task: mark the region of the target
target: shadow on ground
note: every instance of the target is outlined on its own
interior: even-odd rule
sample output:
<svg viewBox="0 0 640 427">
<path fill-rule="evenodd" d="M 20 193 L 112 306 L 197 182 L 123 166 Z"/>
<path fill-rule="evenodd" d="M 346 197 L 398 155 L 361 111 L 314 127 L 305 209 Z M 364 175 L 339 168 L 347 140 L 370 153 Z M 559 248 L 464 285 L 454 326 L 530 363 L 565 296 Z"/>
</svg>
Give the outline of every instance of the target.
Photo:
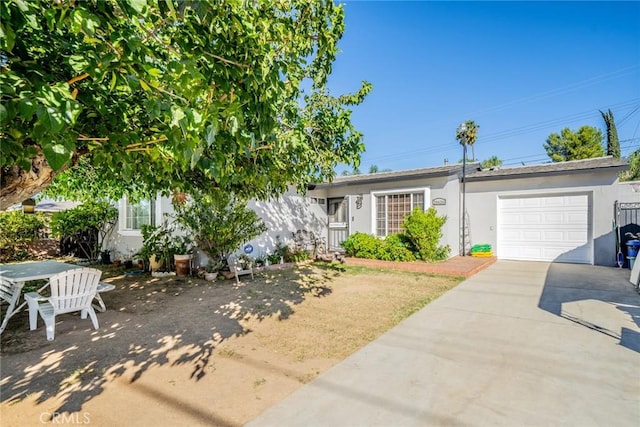
<svg viewBox="0 0 640 427">
<path fill-rule="evenodd" d="M 640 296 L 629 281 L 630 270 L 624 269 L 584 265 L 552 263 L 548 270 L 542 294 L 539 301 L 539 307 L 549 312 L 611 337 L 618 341 L 620 345 L 640 353 Z"/>
<path fill-rule="evenodd" d="M 133 383 L 153 366 L 192 365 L 190 379 L 198 381 L 206 375 L 208 363 L 215 349 L 228 338 L 251 332 L 243 326 L 243 320 L 272 318 L 285 319 L 293 314 L 295 306 L 307 298 L 320 297 L 331 293 L 330 282 L 338 271 L 310 266 L 299 266 L 291 269 L 263 273 L 254 280 L 246 279 L 238 285 L 230 280 L 213 283 L 191 278 L 158 279 L 149 277 L 127 278 L 121 275 L 109 278 L 110 272 L 104 272 L 103 279 L 116 285 L 116 289 L 102 295 L 109 310 L 98 314 L 100 330 L 92 330 L 89 320 L 81 320 L 78 315 L 62 315 L 57 320 L 55 341 L 47 342 L 41 319 L 37 331 L 29 331 L 26 311 L 12 319 L 2 337 L 1 373 L 2 403 L 11 404 L 30 397 L 40 404 L 55 396 L 61 403 L 58 408 L 50 408 L 52 413 L 78 412 L 83 404 L 101 393 L 106 383 L 123 376 Z"/>
</svg>

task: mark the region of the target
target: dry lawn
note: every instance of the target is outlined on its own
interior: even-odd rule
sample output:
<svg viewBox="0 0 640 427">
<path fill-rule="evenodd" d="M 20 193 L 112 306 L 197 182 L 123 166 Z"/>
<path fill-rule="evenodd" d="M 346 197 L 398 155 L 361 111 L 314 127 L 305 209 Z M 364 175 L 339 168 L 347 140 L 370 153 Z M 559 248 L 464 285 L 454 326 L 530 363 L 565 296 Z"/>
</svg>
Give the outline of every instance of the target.
<svg viewBox="0 0 640 427">
<path fill-rule="evenodd" d="M 39 425 L 43 422 L 100 426 L 241 425 L 369 342 L 458 283 L 460 279 L 394 271 L 379 271 L 363 268 L 311 264 L 263 274 L 254 280 L 246 278 L 239 286 L 230 280 L 211 283 L 196 279 L 161 279 L 123 277 L 120 270 L 106 270 L 102 278 L 117 285 L 115 290 L 103 295 L 108 311 L 98 314 L 101 329 L 92 331 L 90 322 L 73 315 L 60 316 L 56 329 L 56 340 L 47 342 L 42 324 L 36 331 L 29 332 L 26 312 L 12 319 L 1 339 L 1 381 L 0 425 L 5 426 Z"/>
</svg>

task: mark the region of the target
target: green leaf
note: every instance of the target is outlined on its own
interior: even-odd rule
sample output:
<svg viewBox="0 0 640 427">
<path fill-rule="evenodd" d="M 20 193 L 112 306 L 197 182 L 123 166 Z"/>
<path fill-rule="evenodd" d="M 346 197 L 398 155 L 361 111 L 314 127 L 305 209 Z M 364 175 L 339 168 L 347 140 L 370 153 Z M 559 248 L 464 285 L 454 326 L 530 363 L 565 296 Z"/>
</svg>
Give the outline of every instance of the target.
<svg viewBox="0 0 640 427">
<path fill-rule="evenodd" d="M 89 62 L 87 60 L 85 56 L 79 55 L 72 55 L 68 57 L 68 62 L 69 64 L 76 73 L 82 73 L 89 66 Z"/>
<path fill-rule="evenodd" d="M 206 133 L 206 137 L 207 147 L 210 148 L 215 141 L 215 139 L 217 131 L 217 122 L 213 122 L 207 129 Z"/>
<path fill-rule="evenodd" d="M 142 13 L 147 6 L 147 1 L 145 0 L 127 0 L 127 2 L 136 12 L 141 13 Z"/>
<path fill-rule="evenodd" d="M 4 125 L 8 118 L 8 114 L 7 110 L 4 105 L 0 104 L 0 124 L 1 122 L 3 126 Z"/>
<path fill-rule="evenodd" d="M 111 80 L 110 81 L 109 90 L 112 91 L 115 89 L 117 82 L 117 76 L 115 72 L 112 72 Z"/>
<path fill-rule="evenodd" d="M 72 155 L 72 151 L 67 147 L 63 144 L 58 143 L 54 144 L 43 145 L 43 152 L 47 161 L 51 167 L 55 170 L 59 170 L 63 166 L 70 160 Z"/>
<path fill-rule="evenodd" d="M 18 109 L 21 115 L 28 120 L 34 115 L 38 107 L 36 103 L 30 98 L 22 98 L 18 105 Z"/>
<path fill-rule="evenodd" d="M 10 52 L 13 48 L 15 43 L 16 36 L 12 29 L 10 25 L 4 25 L 0 21 L 0 40 L 1 42 L 0 46 L 2 49 Z"/>
<path fill-rule="evenodd" d="M 171 107 L 171 122 L 170 126 L 175 127 L 179 126 L 179 121 L 185 117 L 185 113 L 184 112 L 180 107 L 174 105 L 172 106 Z"/>
<path fill-rule="evenodd" d="M 229 130 L 232 135 L 236 135 L 238 130 L 238 121 L 237 117 L 233 116 L 232 115 L 229 119 Z"/>
<path fill-rule="evenodd" d="M 144 91 L 150 91 L 151 89 L 147 83 L 144 80 L 140 79 L 139 81 L 140 85 Z"/>
</svg>

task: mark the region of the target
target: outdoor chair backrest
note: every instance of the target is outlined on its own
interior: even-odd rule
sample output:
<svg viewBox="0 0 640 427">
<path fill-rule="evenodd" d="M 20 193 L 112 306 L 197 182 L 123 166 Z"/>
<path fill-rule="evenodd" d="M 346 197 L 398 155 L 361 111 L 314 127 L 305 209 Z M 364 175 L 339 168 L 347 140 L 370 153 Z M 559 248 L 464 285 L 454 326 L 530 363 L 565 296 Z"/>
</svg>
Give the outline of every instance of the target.
<svg viewBox="0 0 640 427">
<path fill-rule="evenodd" d="M 101 275 L 101 271 L 93 268 L 79 268 L 60 273 L 51 277 L 50 282 L 51 297 L 48 299 L 56 313 L 66 313 L 81 310 L 91 306 L 91 303 L 96 294 Z"/>
<path fill-rule="evenodd" d="M 11 282 L 5 279 L 0 278 L 0 299 L 8 303 L 11 303 L 15 295 L 14 288 Z"/>
</svg>

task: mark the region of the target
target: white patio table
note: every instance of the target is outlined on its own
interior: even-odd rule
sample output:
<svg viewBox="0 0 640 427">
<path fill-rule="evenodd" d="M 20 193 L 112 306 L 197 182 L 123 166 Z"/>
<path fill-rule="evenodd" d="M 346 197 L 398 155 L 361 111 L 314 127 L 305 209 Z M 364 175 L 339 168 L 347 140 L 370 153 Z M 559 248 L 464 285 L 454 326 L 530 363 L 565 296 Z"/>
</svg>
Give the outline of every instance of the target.
<svg viewBox="0 0 640 427">
<path fill-rule="evenodd" d="M 18 305 L 20 294 L 25 283 L 29 281 L 48 279 L 53 275 L 80 267 L 77 265 L 48 260 L 48 261 L 29 262 L 12 264 L 0 264 L 0 277 L 12 282 L 15 299 L 15 303 L 13 307 L 10 304 L 0 326 L 0 334 L 4 331 L 9 319 L 23 308 L 27 302 Z M 45 285 L 37 291 L 40 292 L 48 286 Z"/>
</svg>

